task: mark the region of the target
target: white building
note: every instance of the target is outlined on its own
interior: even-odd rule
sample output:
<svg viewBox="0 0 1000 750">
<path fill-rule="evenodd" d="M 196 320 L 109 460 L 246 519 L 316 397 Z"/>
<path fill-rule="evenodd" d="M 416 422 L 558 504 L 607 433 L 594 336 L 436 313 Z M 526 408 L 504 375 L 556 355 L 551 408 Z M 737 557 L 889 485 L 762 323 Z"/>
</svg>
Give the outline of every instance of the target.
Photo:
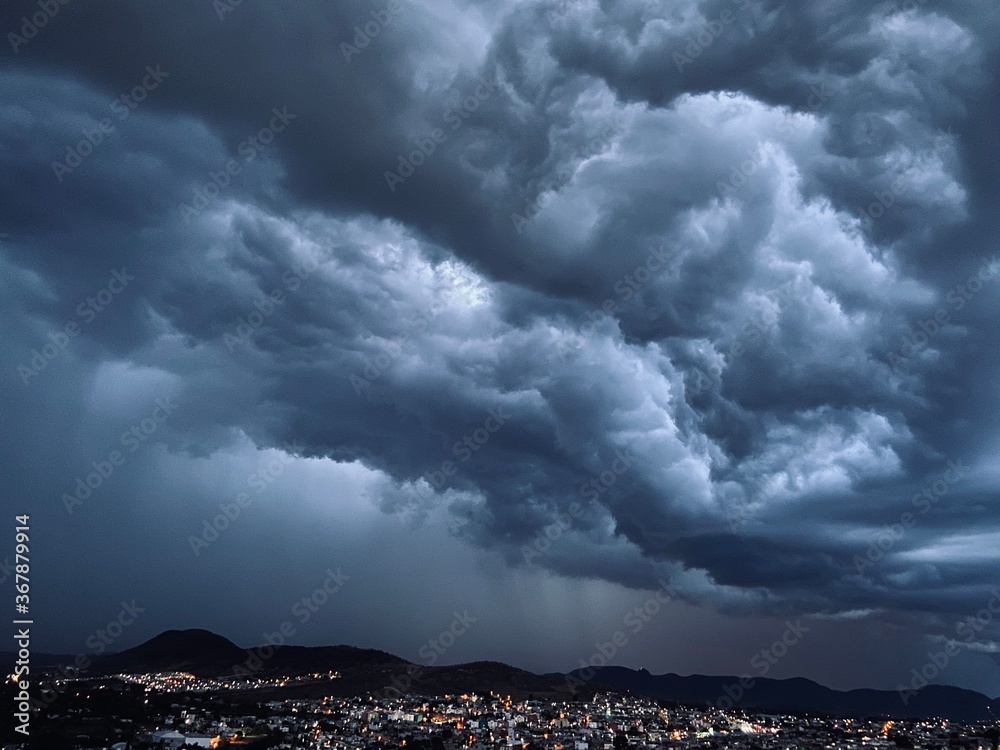
<svg viewBox="0 0 1000 750">
<path fill-rule="evenodd" d="M 185 736 L 178 732 L 171 730 L 160 730 L 152 733 L 152 738 L 154 743 L 161 744 L 167 748 L 178 748 L 185 743 Z"/>
</svg>

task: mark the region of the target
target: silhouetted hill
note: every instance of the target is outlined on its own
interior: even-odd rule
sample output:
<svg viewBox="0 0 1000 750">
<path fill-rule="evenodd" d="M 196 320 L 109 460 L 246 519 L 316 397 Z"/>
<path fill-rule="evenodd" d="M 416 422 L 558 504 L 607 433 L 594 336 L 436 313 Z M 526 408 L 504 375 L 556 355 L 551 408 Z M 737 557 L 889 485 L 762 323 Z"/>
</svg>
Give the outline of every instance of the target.
<svg viewBox="0 0 1000 750">
<path fill-rule="evenodd" d="M 355 668 L 370 669 L 377 666 L 406 665 L 404 660 L 382 651 L 363 649 L 350 646 L 312 647 L 294 646 L 242 648 L 223 637 L 205 630 L 192 629 L 167 631 L 140 645 L 119 653 L 97 658 L 87 673 L 91 675 L 165 671 L 185 671 L 202 677 L 216 677 L 238 673 L 259 675 L 280 674 L 299 674 L 320 671 L 349 671 Z"/>
<path fill-rule="evenodd" d="M 96 658 L 88 673 L 95 674 L 105 674 L 170 671 L 185 671 L 201 676 L 211 676 L 230 671 L 232 665 L 246 659 L 245 651 L 224 637 L 202 629 L 169 630 L 138 646 L 118 653 Z"/>
</svg>

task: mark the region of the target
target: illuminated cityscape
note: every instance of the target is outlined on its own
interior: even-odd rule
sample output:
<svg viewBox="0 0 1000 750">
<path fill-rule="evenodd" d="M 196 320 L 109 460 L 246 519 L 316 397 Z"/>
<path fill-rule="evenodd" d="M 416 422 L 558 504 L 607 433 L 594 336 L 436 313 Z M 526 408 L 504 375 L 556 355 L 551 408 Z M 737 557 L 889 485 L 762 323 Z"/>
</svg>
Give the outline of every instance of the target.
<svg viewBox="0 0 1000 750">
<path fill-rule="evenodd" d="M 79 737 L 77 747 L 151 748 L 188 746 L 352 750 L 682 750 L 733 748 L 749 750 L 848 750 L 855 748 L 926 750 L 995 750 L 996 724 L 966 725 L 945 720 L 894 721 L 750 712 L 738 709 L 682 707 L 635 697 L 598 693 L 586 701 L 545 701 L 490 694 L 486 695 L 317 697 L 259 701 L 245 695 L 238 702 L 231 691 L 245 691 L 262 685 L 238 685 L 176 673 L 121 675 L 105 681 L 69 681 L 66 708 L 47 714 L 47 726 L 52 728 L 98 722 L 90 704 L 111 692 L 143 703 L 142 714 L 133 718 L 110 716 L 100 722 L 106 735 Z M 329 679 L 332 675 L 309 675 L 268 681 L 270 687 Z"/>
</svg>

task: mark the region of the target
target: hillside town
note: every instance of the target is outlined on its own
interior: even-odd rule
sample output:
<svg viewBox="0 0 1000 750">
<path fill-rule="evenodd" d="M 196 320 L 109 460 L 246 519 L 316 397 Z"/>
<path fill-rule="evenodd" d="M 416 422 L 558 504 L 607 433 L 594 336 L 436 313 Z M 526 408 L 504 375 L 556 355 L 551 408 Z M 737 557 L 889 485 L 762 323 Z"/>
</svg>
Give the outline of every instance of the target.
<svg viewBox="0 0 1000 750">
<path fill-rule="evenodd" d="M 486 695 L 322 697 L 256 701 L 249 691 L 221 691 L 215 681 L 198 688 L 199 679 L 189 675 L 160 674 L 77 682 L 44 716 L 45 731 L 31 746 L 76 750 L 179 750 L 185 748 L 268 750 L 541 750 L 760 750 L 846 750 L 858 748 L 914 750 L 996 750 L 998 735 L 996 724 L 965 725 L 945 720 L 895 721 L 755 713 L 735 708 L 688 707 L 602 692 L 580 701 L 522 700 L 490 693 Z M 328 673 L 309 676 L 314 682 L 333 679 Z"/>
</svg>

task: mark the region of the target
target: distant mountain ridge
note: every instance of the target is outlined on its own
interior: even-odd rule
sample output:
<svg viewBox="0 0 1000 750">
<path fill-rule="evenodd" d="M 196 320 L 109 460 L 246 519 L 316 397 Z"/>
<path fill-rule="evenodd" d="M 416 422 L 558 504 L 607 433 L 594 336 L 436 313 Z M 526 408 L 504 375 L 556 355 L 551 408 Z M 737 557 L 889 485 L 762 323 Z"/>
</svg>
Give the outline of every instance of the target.
<svg viewBox="0 0 1000 750">
<path fill-rule="evenodd" d="M 588 670 L 585 676 L 578 669 L 570 673 L 571 680 L 589 677 L 591 682 L 600 683 L 618 692 L 629 692 L 646 697 L 693 705 L 735 705 L 742 708 L 781 712 L 810 713 L 858 717 L 881 716 L 897 718 L 943 718 L 966 722 L 1000 720 L 1000 701 L 974 691 L 946 685 L 930 685 L 905 698 L 896 690 L 856 689 L 845 691 L 834 690 L 806 678 L 777 679 L 755 678 L 749 688 L 742 687 L 738 677 L 666 674 L 654 675 L 645 670 L 634 670 L 622 667 L 601 667 Z"/>
<path fill-rule="evenodd" d="M 308 695 L 393 695 L 409 692 L 431 695 L 491 691 L 512 696 L 563 699 L 588 696 L 596 691 L 614 691 L 686 705 L 728 705 L 765 711 L 807 713 L 857 717 L 880 716 L 896 718 L 945 718 L 964 722 L 995 721 L 1000 717 L 1000 701 L 968 689 L 932 684 L 907 697 L 906 703 L 897 691 L 866 689 L 837 691 L 804 678 L 778 679 L 756 678 L 750 687 L 741 686 L 738 677 L 661 674 L 615 666 L 540 675 L 499 662 L 483 661 L 447 666 L 422 666 L 383 651 L 343 645 L 324 647 L 286 646 L 243 649 L 222 636 L 203 629 L 169 630 L 132 649 L 95 658 L 87 676 L 103 676 L 122 673 L 185 671 L 201 677 L 218 677 L 236 674 L 261 676 L 294 675 L 332 671 L 341 673 L 336 680 L 281 689 L 283 694 Z M 32 656 L 36 664 L 71 663 L 73 658 L 39 654 Z M 13 654 L 3 655 L 12 664 Z"/>
</svg>

